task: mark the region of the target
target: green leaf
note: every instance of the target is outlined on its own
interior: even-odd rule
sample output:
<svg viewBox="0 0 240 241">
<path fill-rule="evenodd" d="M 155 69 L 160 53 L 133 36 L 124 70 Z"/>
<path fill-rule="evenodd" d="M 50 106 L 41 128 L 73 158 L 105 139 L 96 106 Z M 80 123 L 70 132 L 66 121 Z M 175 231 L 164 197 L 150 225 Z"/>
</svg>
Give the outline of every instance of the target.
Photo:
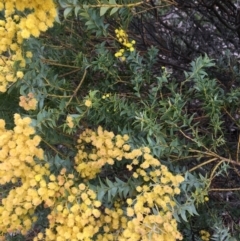
<svg viewBox="0 0 240 241">
<path fill-rule="evenodd" d="M 109 0 L 109 4 L 113 5 L 117 3 L 116 2 L 115 0 Z"/>
<path fill-rule="evenodd" d="M 186 210 L 182 209 L 180 212 L 180 214 L 183 220 L 187 222 L 188 222 L 187 218 L 186 217 Z"/>
<path fill-rule="evenodd" d="M 80 12 L 81 7 L 80 6 L 76 6 L 74 11 L 75 13 L 76 18 L 78 15 L 79 10 Z"/>
<path fill-rule="evenodd" d="M 110 11 L 110 15 L 112 15 L 117 12 L 119 8 L 117 7 L 116 7 L 112 8 L 112 10 Z"/>
<path fill-rule="evenodd" d="M 63 14 L 65 19 L 69 16 L 67 15 L 71 15 L 70 14 L 73 9 L 72 7 L 67 7 L 64 11 L 64 13 Z"/>
<path fill-rule="evenodd" d="M 65 2 L 67 1 L 61 0 L 58 1 L 59 5 L 63 8 L 67 8 L 65 7 L 70 6 Z"/>
<path fill-rule="evenodd" d="M 60 25 L 61 23 L 61 22 L 59 18 L 59 9 L 57 7 L 57 14 L 55 18 L 55 22 L 59 23 Z"/>
<path fill-rule="evenodd" d="M 119 184 L 125 185 L 124 184 L 126 183 L 124 182 L 118 178 L 116 176 L 115 178 L 116 182 Z"/>
<path fill-rule="evenodd" d="M 98 200 L 102 201 L 104 196 L 106 192 L 104 189 L 100 189 L 100 187 L 97 191 L 97 196 Z"/>
<path fill-rule="evenodd" d="M 113 188 L 114 186 L 114 184 L 107 178 L 106 177 L 106 182 L 110 188 Z"/>
<path fill-rule="evenodd" d="M 100 16 L 102 16 L 106 13 L 109 8 L 110 7 L 101 7 L 100 10 Z"/>
<path fill-rule="evenodd" d="M 117 187 L 113 187 L 111 191 L 111 195 L 114 197 L 116 196 L 118 189 Z"/>
</svg>

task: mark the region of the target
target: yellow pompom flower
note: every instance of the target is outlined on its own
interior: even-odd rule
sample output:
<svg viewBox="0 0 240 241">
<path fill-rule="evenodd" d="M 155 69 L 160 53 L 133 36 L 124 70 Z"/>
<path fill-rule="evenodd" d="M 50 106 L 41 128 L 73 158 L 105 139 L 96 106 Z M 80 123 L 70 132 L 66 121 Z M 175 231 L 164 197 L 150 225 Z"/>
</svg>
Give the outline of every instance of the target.
<svg viewBox="0 0 240 241">
<path fill-rule="evenodd" d="M 30 92 L 27 96 L 20 96 L 20 99 L 19 106 L 23 107 L 24 109 L 28 111 L 29 110 L 35 110 L 37 108 L 37 104 L 38 102 L 36 98 L 34 98 L 34 94 Z"/>
<path fill-rule="evenodd" d="M 67 126 L 72 129 L 74 126 L 74 124 L 72 116 L 70 116 L 68 115 L 66 119 Z"/>
<path fill-rule="evenodd" d="M 32 52 L 28 51 L 26 53 L 26 57 L 28 58 L 32 58 L 33 54 L 32 56 Z"/>
<path fill-rule="evenodd" d="M 121 29 L 116 29 L 115 32 L 117 40 L 124 48 L 122 48 L 118 51 L 115 53 L 115 57 L 119 58 L 121 61 L 125 61 L 126 59 L 126 57 L 122 55 L 125 51 L 125 49 L 131 52 L 135 51 L 133 46 L 136 42 L 137 41 L 133 40 L 129 42 L 127 33 L 126 32 L 126 31 L 120 28 Z"/>
<path fill-rule="evenodd" d="M 42 175 L 39 174 L 35 176 L 35 180 L 38 182 L 40 182 L 42 178 Z"/>
<path fill-rule="evenodd" d="M 86 100 L 84 104 L 86 105 L 84 106 L 91 107 L 92 105 L 92 104 L 91 100 Z"/>
<path fill-rule="evenodd" d="M 16 75 L 17 77 L 18 78 L 22 79 L 24 75 L 22 71 L 17 71 Z"/>
</svg>

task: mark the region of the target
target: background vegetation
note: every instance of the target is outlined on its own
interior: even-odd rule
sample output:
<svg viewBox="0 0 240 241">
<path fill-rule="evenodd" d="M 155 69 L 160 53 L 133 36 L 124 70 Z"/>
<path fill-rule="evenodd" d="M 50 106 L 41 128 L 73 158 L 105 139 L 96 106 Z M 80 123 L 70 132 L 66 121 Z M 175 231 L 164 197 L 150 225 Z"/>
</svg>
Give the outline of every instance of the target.
<svg viewBox="0 0 240 241">
<path fill-rule="evenodd" d="M 88 209 L 91 215 L 83 217 L 89 222 L 86 227 L 99 226 L 99 230 L 83 229 L 75 240 L 162 240 L 181 240 L 180 231 L 183 240 L 240 240 L 239 221 L 240 139 L 239 130 L 240 120 L 239 105 L 240 101 L 239 82 L 239 1 L 161 1 L 111 0 L 107 1 L 57 0 L 51 9 L 57 9 L 57 16 L 32 1 L 25 9 L 13 4 L 16 11 L 11 13 L 11 1 L 4 1 L 0 17 L 2 21 L 11 22 L 7 17 L 14 19 L 14 29 L 10 43 L 1 43 L 1 84 L 7 88 L 0 95 L 0 118 L 6 122 L 6 128 L 1 121 L 0 159 L 1 187 L 0 228 L 3 240 L 68 240 L 74 240 L 72 225 L 63 226 L 52 220 L 59 218 L 65 208 L 69 211 L 76 203 L 84 216 Z M 34 208 L 26 213 L 18 213 L 19 227 L 4 222 L 7 210 L 13 221 L 17 212 L 12 195 L 26 183 L 39 193 L 42 185 L 39 180 L 56 185 L 55 194 L 42 195 L 39 202 L 32 201 Z M 18 167 L 16 160 L 11 158 L 9 143 L 24 135 L 25 141 L 34 139 L 32 127 L 40 140 L 28 145 L 26 156 L 31 156 L 34 162 L 23 156 L 21 164 L 31 175 L 13 173 L 11 177 L 5 173 Z M 56 20 L 53 26 L 42 15 L 31 22 L 36 26 L 44 23 L 37 35 L 23 19 L 44 10 Z M 117 219 L 118 226 L 105 225 L 108 216 Z M 30 134 L 18 133 L 23 121 Z M 90 202 L 83 206 L 82 193 L 88 193 Z M 67 184 L 66 191 L 59 187 L 63 175 Z M 136 206 L 140 199 L 142 207 L 150 209 L 138 212 Z M 123 225 L 132 223 L 141 230 L 128 229 Z M 156 193 L 165 203 L 150 203 L 156 198 Z M 45 151 L 43 156 L 36 150 L 30 149 L 31 145 Z M 5 25 L 1 22 L 1 36 L 6 36 Z M 165 188 L 163 194 L 154 189 L 155 185 Z M 104 149 L 118 151 L 114 152 L 99 154 Z M 69 185 L 79 191 L 69 191 Z M 80 197 L 72 202 L 70 196 Z M 130 154 L 132 150 L 138 150 L 138 154 Z M 150 215 L 153 220 L 148 228 Z M 71 213 L 67 213 L 64 218 L 68 219 Z M 6 206 L 6 200 L 13 205 Z M 161 222 L 155 217 L 163 217 Z M 23 223 L 28 218 L 31 223 Z M 61 230 L 71 236 L 61 234 Z M 56 194 L 61 192 L 62 199 Z M 15 18 L 15 14 L 24 21 Z M 17 41 L 18 47 L 12 46 Z"/>
</svg>

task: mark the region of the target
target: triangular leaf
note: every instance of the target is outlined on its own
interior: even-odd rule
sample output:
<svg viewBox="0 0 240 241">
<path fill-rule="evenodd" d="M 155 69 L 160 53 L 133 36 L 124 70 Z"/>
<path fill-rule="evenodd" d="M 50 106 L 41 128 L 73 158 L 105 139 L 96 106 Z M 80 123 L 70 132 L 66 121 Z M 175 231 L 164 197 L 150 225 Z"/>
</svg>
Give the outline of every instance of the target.
<svg viewBox="0 0 240 241">
<path fill-rule="evenodd" d="M 65 9 L 63 14 L 65 19 L 66 19 L 73 9 L 72 7 L 68 7 Z"/>
<path fill-rule="evenodd" d="M 180 214 L 182 218 L 185 222 L 188 222 L 186 216 L 186 210 L 182 209 L 180 212 Z"/>
<path fill-rule="evenodd" d="M 114 185 L 107 177 L 106 179 L 106 183 L 107 183 L 109 187 L 113 188 L 114 186 Z"/>
<path fill-rule="evenodd" d="M 112 8 L 112 10 L 110 11 L 110 15 L 112 15 L 117 12 L 119 8 L 117 7 L 116 7 Z"/>
<path fill-rule="evenodd" d="M 102 16 L 106 13 L 109 8 L 110 7 L 101 7 L 100 10 L 100 16 Z"/>
<path fill-rule="evenodd" d="M 102 201 L 102 200 L 104 196 L 106 191 L 104 189 L 100 188 L 98 188 L 97 195 L 98 200 L 101 201 Z"/>
<path fill-rule="evenodd" d="M 118 190 L 117 186 L 116 188 L 115 186 L 113 189 L 112 187 L 111 193 L 112 197 L 115 197 Z"/>
<path fill-rule="evenodd" d="M 75 13 L 76 18 L 78 15 L 79 10 L 80 12 L 81 7 L 80 6 L 76 6 L 74 11 Z"/>
</svg>

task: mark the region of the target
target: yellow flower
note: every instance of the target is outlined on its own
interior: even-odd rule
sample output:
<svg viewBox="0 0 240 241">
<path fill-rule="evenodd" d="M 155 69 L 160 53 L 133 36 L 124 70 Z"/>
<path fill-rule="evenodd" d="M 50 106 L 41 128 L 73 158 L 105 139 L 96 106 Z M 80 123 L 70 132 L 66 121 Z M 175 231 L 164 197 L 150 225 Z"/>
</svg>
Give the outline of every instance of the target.
<svg viewBox="0 0 240 241">
<path fill-rule="evenodd" d="M 33 54 L 32 56 L 32 52 L 28 51 L 26 53 L 26 57 L 28 58 L 32 58 Z"/>
<path fill-rule="evenodd" d="M 48 188 L 52 190 L 56 189 L 56 184 L 52 182 L 51 182 L 49 183 L 48 184 Z"/>
<path fill-rule="evenodd" d="M 38 233 L 37 237 L 38 237 L 39 240 L 42 240 L 43 238 L 43 233 Z"/>
<path fill-rule="evenodd" d="M 80 190 L 83 190 L 81 191 L 85 190 L 86 187 L 84 183 L 80 183 L 82 184 L 78 184 L 80 185 L 78 186 Z"/>
<path fill-rule="evenodd" d="M 22 79 L 24 75 L 22 71 L 17 71 L 16 76 L 21 79 Z"/>
<path fill-rule="evenodd" d="M 142 187 L 141 186 L 137 186 L 136 189 L 139 193 L 140 192 L 142 191 Z"/>
<path fill-rule="evenodd" d="M 68 126 L 68 127 L 72 129 L 74 126 L 73 120 L 72 116 L 67 116 L 66 121 L 66 122 Z"/>
<path fill-rule="evenodd" d="M 63 210 L 63 207 L 60 203 L 57 207 L 57 211 L 60 212 Z"/>
<path fill-rule="evenodd" d="M 38 183 L 42 178 L 42 175 L 38 174 L 39 175 L 35 175 L 35 179 Z"/>
<path fill-rule="evenodd" d="M 126 58 L 125 56 L 121 57 L 118 59 L 122 62 L 123 62 L 127 59 Z"/>
<path fill-rule="evenodd" d="M 179 184 L 184 181 L 184 177 L 180 176 L 182 175 L 179 175 L 175 176 L 176 180 Z"/>
<path fill-rule="evenodd" d="M 81 196 L 81 197 L 84 202 L 87 198 L 88 200 L 88 195 L 86 193 L 82 193 Z"/>
<path fill-rule="evenodd" d="M 133 201 L 131 198 L 128 198 L 126 201 L 128 205 L 132 205 Z"/>
<path fill-rule="evenodd" d="M 43 195 L 47 194 L 47 189 L 42 187 L 38 189 L 38 194 L 41 196 L 45 196 Z"/>
<path fill-rule="evenodd" d="M 207 196 L 205 196 L 204 199 L 207 203 L 209 201 L 209 197 Z"/>
<path fill-rule="evenodd" d="M 92 211 L 93 215 L 97 218 L 100 217 L 101 213 L 98 209 L 93 209 Z"/>
<path fill-rule="evenodd" d="M 75 196 L 71 195 L 68 197 L 68 201 L 72 203 L 75 199 Z"/>
<path fill-rule="evenodd" d="M 52 174 L 49 176 L 49 178 L 51 181 L 55 181 L 56 180 L 56 176 Z"/>
<path fill-rule="evenodd" d="M 134 212 L 133 208 L 128 207 L 127 210 L 127 216 L 130 217 L 134 216 Z"/>
<path fill-rule="evenodd" d="M 84 106 L 91 107 L 92 105 L 92 104 L 91 100 L 86 100 L 84 104 L 86 105 Z"/>
<path fill-rule="evenodd" d="M 176 187 L 175 189 L 174 187 L 174 194 L 180 194 L 180 189 Z"/>
<path fill-rule="evenodd" d="M 28 111 L 29 110 L 34 110 L 38 107 L 37 106 L 38 101 L 34 98 L 34 94 L 33 93 L 29 93 L 28 96 L 20 96 L 20 99 L 19 106 L 23 107 L 24 109 Z"/>
<path fill-rule="evenodd" d="M 138 178 L 138 174 L 135 172 L 134 171 L 133 176 L 134 178 Z"/>
<path fill-rule="evenodd" d="M 24 29 L 21 33 L 22 37 L 25 39 L 26 39 L 30 37 L 30 32 L 28 30 Z"/>
</svg>

